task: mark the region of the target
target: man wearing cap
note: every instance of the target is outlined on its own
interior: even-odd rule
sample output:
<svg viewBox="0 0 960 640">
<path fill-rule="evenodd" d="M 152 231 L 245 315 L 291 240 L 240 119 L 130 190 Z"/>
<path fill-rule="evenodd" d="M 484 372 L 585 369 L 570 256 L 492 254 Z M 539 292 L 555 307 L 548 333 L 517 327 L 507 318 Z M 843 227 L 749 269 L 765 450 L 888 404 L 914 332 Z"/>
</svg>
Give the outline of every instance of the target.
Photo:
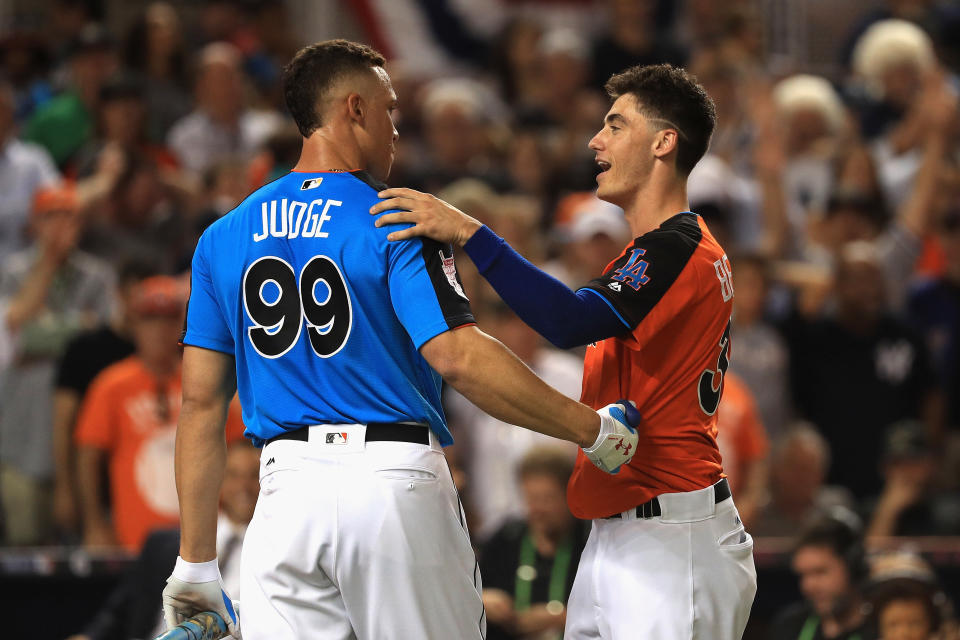
<svg viewBox="0 0 960 640">
<path fill-rule="evenodd" d="M 173 446 L 181 399 L 179 339 L 187 293 L 183 284 L 169 276 L 154 276 L 143 281 L 134 297 L 133 310 L 137 317 L 132 328 L 136 350 L 133 356 L 107 368 L 93 381 L 81 408 L 76 435 L 78 447 L 78 481 L 84 525 L 84 541 L 87 546 L 110 546 L 117 544 L 131 551 L 138 551 L 150 530 L 178 525 L 178 505 L 173 472 Z M 112 517 L 104 511 L 100 468 L 104 461 L 108 462 L 113 512 Z M 230 439 L 239 438 L 243 429 L 237 411 L 228 418 L 227 433 Z"/>
<path fill-rule="evenodd" d="M 53 472 L 52 449 L 52 393 L 56 364 L 66 344 L 77 331 L 107 320 L 112 306 L 113 274 L 106 264 L 75 249 L 81 226 L 74 191 L 62 187 L 41 191 L 35 199 L 29 227 L 36 240 L 34 246 L 9 256 L 0 269 L 0 331 L 11 346 L 8 367 L 0 378 L 0 495 L 4 516 L 4 535 L 7 544 L 38 544 L 45 541 L 49 532 L 50 480 Z"/>
</svg>

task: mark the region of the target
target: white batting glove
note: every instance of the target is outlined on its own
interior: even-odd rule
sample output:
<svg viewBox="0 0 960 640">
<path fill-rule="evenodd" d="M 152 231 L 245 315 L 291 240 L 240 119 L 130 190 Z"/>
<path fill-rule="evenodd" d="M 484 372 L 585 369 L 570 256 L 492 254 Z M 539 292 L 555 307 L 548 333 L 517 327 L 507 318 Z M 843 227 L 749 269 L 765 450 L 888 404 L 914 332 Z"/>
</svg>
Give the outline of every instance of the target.
<svg viewBox="0 0 960 640">
<path fill-rule="evenodd" d="M 216 559 L 207 562 L 195 563 L 185 561 L 178 556 L 172 575 L 167 580 L 167 585 L 162 593 L 162 598 L 165 622 L 168 630 L 192 615 L 205 611 L 212 611 L 218 613 L 226 623 L 231 637 L 240 640 L 240 627 L 236 607 L 225 590 Z"/>
<path fill-rule="evenodd" d="M 622 465 L 628 462 L 636 452 L 638 437 L 636 429 L 642 418 L 632 402 L 620 400 L 597 411 L 601 418 L 601 428 L 597 439 L 591 447 L 582 449 L 588 458 L 601 470 L 615 475 Z"/>
</svg>

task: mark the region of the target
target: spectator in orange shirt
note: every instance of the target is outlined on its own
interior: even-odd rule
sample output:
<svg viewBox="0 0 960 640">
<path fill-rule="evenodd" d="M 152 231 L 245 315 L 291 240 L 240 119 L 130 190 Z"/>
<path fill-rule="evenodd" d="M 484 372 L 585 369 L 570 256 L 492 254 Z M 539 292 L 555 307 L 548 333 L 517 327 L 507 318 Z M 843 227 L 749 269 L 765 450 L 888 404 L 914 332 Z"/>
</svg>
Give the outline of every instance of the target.
<svg viewBox="0 0 960 640">
<path fill-rule="evenodd" d="M 741 519 L 750 526 L 757 511 L 764 501 L 767 487 L 767 457 L 769 445 L 767 436 L 759 415 L 753 395 L 742 379 L 729 370 L 724 378 L 724 391 L 718 408 L 717 439 L 723 462 L 723 467 L 732 491 L 736 498 Z"/>
<path fill-rule="evenodd" d="M 181 401 L 180 352 L 178 341 L 182 326 L 186 292 L 177 280 L 166 276 L 156 276 L 143 281 L 134 299 L 134 309 L 139 317 L 134 327 L 135 354 L 105 369 L 93 382 L 84 400 L 77 426 L 79 492 L 84 522 L 84 541 L 87 546 L 120 546 L 137 552 L 151 529 L 176 526 L 178 522 L 178 502 L 174 479 L 174 440 Z M 108 462 L 113 519 L 102 507 L 101 464 Z M 243 428 L 237 411 L 233 410 L 227 426 L 228 439 L 239 438 Z"/>
</svg>

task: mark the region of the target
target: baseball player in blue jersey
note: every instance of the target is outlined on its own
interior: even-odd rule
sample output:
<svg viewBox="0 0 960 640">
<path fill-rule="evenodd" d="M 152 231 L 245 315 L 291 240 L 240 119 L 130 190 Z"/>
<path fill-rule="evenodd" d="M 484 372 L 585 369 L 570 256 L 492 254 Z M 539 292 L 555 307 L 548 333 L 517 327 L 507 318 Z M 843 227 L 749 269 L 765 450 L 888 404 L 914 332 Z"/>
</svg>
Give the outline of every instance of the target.
<svg viewBox="0 0 960 640">
<path fill-rule="evenodd" d="M 239 390 L 247 436 L 261 447 L 261 490 L 255 514 L 244 539 L 241 589 L 243 632 L 247 640 L 308 638 L 339 639 L 484 638 L 485 628 L 480 579 L 459 503 L 441 448 L 452 442 L 440 405 L 440 375 L 482 409 L 502 420 L 580 444 L 599 468 L 614 472 L 636 451 L 636 410 L 622 402 L 594 411 L 545 385 L 502 345 L 477 329 L 454 266 L 451 246 L 419 238 L 392 244 L 367 213 L 391 168 L 397 135 L 391 116 L 397 102 L 380 55 L 366 46 L 338 40 L 305 47 L 284 70 L 285 98 L 305 141 L 295 170 L 258 190 L 204 233 L 195 253 L 184 342 L 183 403 L 177 435 L 176 468 L 182 527 L 180 554 L 162 598 L 168 627 L 199 610 L 214 610 L 224 616 L 233 635 L 239 637 L 238 616 L 220 581 L 215 552 L 217 496 L 223 472 L 225 408 L 235 389 Z"/>
</svg>

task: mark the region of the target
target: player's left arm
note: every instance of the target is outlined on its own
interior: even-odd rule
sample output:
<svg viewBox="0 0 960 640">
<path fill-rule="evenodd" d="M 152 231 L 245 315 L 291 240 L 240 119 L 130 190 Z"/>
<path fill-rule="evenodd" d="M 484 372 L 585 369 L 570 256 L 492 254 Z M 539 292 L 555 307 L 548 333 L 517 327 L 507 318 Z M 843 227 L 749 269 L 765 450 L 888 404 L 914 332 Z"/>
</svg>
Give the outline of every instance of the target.
<svg viewBox="0 0 960 640">
<path fill-rule="evenodd" d="M 612 306 L 593 292 L 585 289 L 576 292 L 526 260 L 507 243 L 486 226 L 435 196 L 407 189 L 394 188 L 380 192 L 381 202 L 370 209 L 373 214 L 395 210 L 378 218 L 375 224 L 379 227 L 392 224 L 415 223 L 411 227 L 391 232 L 387 237 L 391 242 L 424 235 L 439 242 L 462 246 L 480 272 L 507 304 L 523 321 L 558 348 L 571 348 L 622 334 L 632 329 Z"/>
<path fill-rule="evenodd" d="M 224 473 L 226 454 L 225 426 L 229 403 L 236 390 L 235 362 L 233 356 L 223 352 L 185 345 L 182 372 L 182 404 L 176 436 L 175 471 L 180 508 L 181 532 L 180 555 L 163 595 L 165 618 L 169 629 L 184 618 L 201 611 L 210 610 L 220 613 L 234 632 L 236 624 L 236 615 L 223 589 L 216 561 L 216 531 L 219 495 Z"/>
</svg>

